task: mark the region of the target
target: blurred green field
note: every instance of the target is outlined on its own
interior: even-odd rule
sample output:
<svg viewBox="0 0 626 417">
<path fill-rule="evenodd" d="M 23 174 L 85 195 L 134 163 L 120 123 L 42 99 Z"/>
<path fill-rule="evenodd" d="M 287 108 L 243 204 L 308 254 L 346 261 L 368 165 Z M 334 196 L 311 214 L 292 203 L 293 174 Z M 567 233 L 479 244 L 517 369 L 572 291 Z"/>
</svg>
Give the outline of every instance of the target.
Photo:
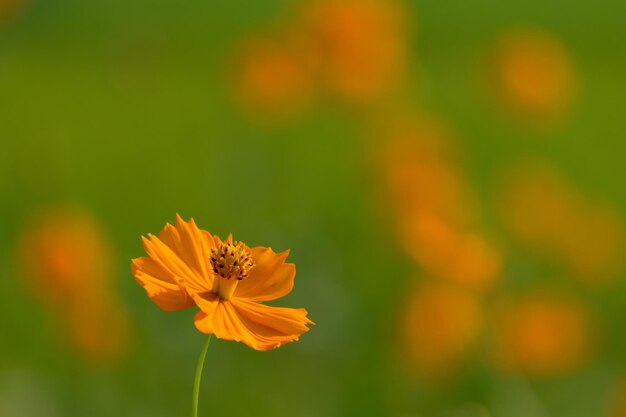
<svg viewBox="0 0 626 417">
<path fill-rule="evenodd" d="M 130 274 L 129 259 L 144 255 L 139 236 L 157 232 L 178 213 L 195 219 L 199 226 L 223 237 L 230 233 L 249 244 L 288 249 L 297 269 L 295 291 L 273 305 L 304 307 L 317 324 L 297 342 L 271 352 L 257 352 L 242 344 L 214 339 L 207 358 L 200 403 L 200 415 L 259 416 L 612 417 L 611 391 L 626 375 L 626 287 L 623 274 L 610 289 L 576 290 L 600 319 L 601 343 L 592 361 L 578 372 L 561 377 L 532 379 L 492 370 L 487 353 L 479 346 L 475 357 L 452 382 L 440 384 L 407 377 L 401 371 L 396 353 L 398 317 L 415 276 L 380 208 L 372 153 L 378 146 L 363 115 L 335 99 L 322 98 L 296 120 L 270 126 L 248 119 L 229 95 L 228 62 L 234 44 L 249 33 L 288 18 L 297 1 L 234 1 L 215 4 L 193 0 L 183 4 L 143 0 L 125 1 L 31 0 L 18 16 L 0 26 L 0 331 L 0 416 L 181 416 L 189 413 L 195 363 L 204 337 L 193 327 L 193 310 L 166 314 L 154 306 Z M 556 2 L 446 1 L 410 1 L 410 81 L 401 96 L 440 118 L 457 134 L 463 172 L 480 197 L 483 226 L 506 247 L 504 271 L 498 285 L 554 273 L 553 266 L 539 263 L 508 240 L 496 213 L 495 189 L 502 169 L 521 156 L 537 156 L 558 167 L 581 192 L 611 203 L 623 216 L 626 211 L 626 132 L 623 114 L 626 107 L 626 3 L 621 0 Z M 98 219 L 114 249 L 114 288 L 130 322 L 129 347 L 123 359 L 112 364 L 90 364 L 58 340 L 57 325 L 40 303 L 24 292 L 16 259 L 16 242 L 33 211 L 68 204 L 77 204 Z M 573 58 L 580 85 L 575 105 L 562 128 L 536 132 L 498 114 L 485 97 L 477 70 L 481 52 L 501 30 L 518 25 L 538 26 L 560 37 Z"/>
</svg>

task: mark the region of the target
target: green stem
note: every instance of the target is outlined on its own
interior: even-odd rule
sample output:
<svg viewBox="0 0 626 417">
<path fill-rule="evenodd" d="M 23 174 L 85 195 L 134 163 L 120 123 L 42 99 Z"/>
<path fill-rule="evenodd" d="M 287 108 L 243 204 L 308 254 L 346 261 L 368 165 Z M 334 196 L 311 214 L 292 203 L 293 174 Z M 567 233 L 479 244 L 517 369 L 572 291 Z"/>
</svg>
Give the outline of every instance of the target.
<svg viewBox="0 0 626 417">
<path fill-rule="evenodd" d="M 212 335 L 210 334 L 207 338 L 204 344 L 197 364 L 193 391 L 192 410 L 192 417 L 198 417 L 198 409 L 199 391 L 202 373 L 205 359 L 211 339 Z"/>
</svg>

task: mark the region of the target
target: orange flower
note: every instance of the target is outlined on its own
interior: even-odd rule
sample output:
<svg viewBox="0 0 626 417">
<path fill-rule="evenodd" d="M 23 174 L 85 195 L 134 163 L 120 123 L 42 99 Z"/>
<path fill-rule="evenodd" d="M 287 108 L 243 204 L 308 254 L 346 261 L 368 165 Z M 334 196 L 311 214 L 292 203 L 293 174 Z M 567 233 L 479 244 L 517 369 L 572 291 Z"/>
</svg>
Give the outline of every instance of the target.
<svg viewBox="0 0 626 417">
<path fill-rule="evenodd" d="M 498 83 L 497 88 L 499 94 L 507 105 L 524 116 L 539 117 L 543 119 L 557 116 L 570 105 L 575 91 L 575 76 L 572 62 L 567 50 L 559 40 L 549 33 L 537 30 L 520 30 L 510 32 L 500 37 L 494 52 L 495 61 L 493 78 Z"/>
<path fill-rule="evenodd" d="M 405 228 L 405 219 L 415 218 L 416 213 L 436 213 L 444 221 L 456 227 L 465 227 L 474 220 L 474 201 L 469 188 L 465 181 L 455 157 L 456 152 L 451 135 L 442 123 L 429 117 L 418 116 L 416 120 L 393 122 L 383 132 L 384 145 L 376 149 L 380 162 L 387 198 L 398 216 L 401 230 Z"/>
<path fill-rule="evenodd" d="M 453 285 L 431 283 L 420 287 L 412 293 L 407 308 L 403 313 L 404 321 L 403 334 L 405 351 L 402 357 L 418 375 L 430 378 L 439 378 L 448 376 L 465 360 L 477 341 L 483 325 L 483 318 L 479 300 L 474 293 Z"/>
<path fill-rule="evenodd" d="M 65 304 L 67 300 L 77 294 L 102 293 L 107 278 L 110 274 L 111 256 L 111 249 L 96 220 L 87 213 L 75 208 L 61 208 L 47 210 L 29 220 L 19 247 L 20 262 L 30 290 L 47 303 Z"/>
<path fill-rule="evenodd" d="M 622 216 L 612 207 L 606 203 L 592 200 L 577 189 L 557 170 L 547 165 L 534 162 L 524 162 L 507 174 L 502 188 L 501 207 L 503 219 L 510 232 L 525 245 L 555 259 L 566 267 L 573 276 L 591 285 L 607 284 L 620 275 L 624 265 L 622 254 L 626 245 L 626 233 Z"/>
<path fill-rule="evenodd" d="M 285 263 L 289 250 L 276 254 L 271 248 L 261 247 L 250 248 L 241 242 L 233 241 L 231 235 L 224 241 L 197 227 L 193 219 L 186 223 L 177 215 L 175 227 L 169 224 L 156 236 L 150 234 L 142 240 L 148 256 L 132 259 L 131 270 L 136 280 L 142 285 L 153 302 L 164 311 L 176 311 L 197 305 L 200 310 L 194 317 L 196 328 L 204 334 L 214 334 L 218 338 L 243 342 L 254 349 L 263 351 L 277 348 L 289 342 L 297 340 L 301 334 L 309 331 L 307 324 L 315 324 L 309 320 L 305 309 L 279 308 L 261 304 L 287 295 L 292 290 L 295 274 L 295 264 Z"/>
<path fill-rule="evenodd" d="M 323 75 L 330 91 L 356 103 L 367 103 L 395 92 L 404 81 L 407 61 L 407 31 L 405 19 L 407 13 L 400 2 L 385 0 L 353 0 L 333 1 L 326 0 L 312 2 L 304 11 L 305 26 L 318 50 L 323 68 Z"/>
<path fill-rule="evenodd" d="M 496 329 L 497 359 L 504 368 L 537 376 L 545 376 L 566 373 L 577 369 L 589 358 L 592 342 L 592 321 L 588 311 L 582 304 L 553 296 L 545 295 L 532 295 L 506 305 L 498 312 Z"/>
<path fill-rule="evenodd" d="M 416 213 L 415 218 L 410 220 L 405 227 L 406 238 L 406 249 L 411 257 L 429 274 L 480 290 L 490 289 L 495 283 L 500 274 L 502 267 L 501 253 L 497 247 L 481 233 L 456 230 L 436 216 Z"/>
<path fill-rule="evenodd" d="M 616 385 L 611 388 L 607 397 L 608 402 L 610 405 L 610 411 L 609 415 L 613 417 L 626 417 L 626 379 L 621 379 Z"/>
<path fill-rule="evenodd" d="M 289 40 L 276 39 L 269 36 L 254 36 L 238 47 L 232 70 L 234 74 L 232 81 L 235 98 L 251 117 L 263 117 L 273 119 L 283 119 L 295 115 L 311 102 L 313 94 L 313 78 L 311 64 L 304 50 Z"/>
<path fill-rule="evenodd" d="M 393 212 L 393 219 L 406 251 L 428 275 L 484 290 L 492 287 L 500 274 L 502 263 L 500 250 L 477 227 L 476 205 L 473 198 L 472 191 L 454 157 L 454 150 L 450 143 L 449 134 L 437 121 L 424 118 L 418 121 L 401 121 L 389 127 L 391 132 L 385 135 L 385 144 L 377 149 L 383 181 L 385 203 Z"/>
<path fill-rule="evenodd" d="M 20 11 L 24 5 L 24 0 L 0 0 L 0 23 L 7 21 L 15 17 Z"/>
<path fill-rule="evenodd" d="M 125 311 L 113 297 L 101 293 L 97 294 L 86 294 L 82 297 L 77 297 L 68 301 L 63 324 L 67 330 L 69 338 L 69 342 L 82 352 L 85 358 L 92 362 L 109 362 L 123 358 L 131 341 L 128 320 Z"/>
<path fill-rule="evenodd" d="M 61 208 L 47 210 L 29 220 L 18 247 L 19 263 L 25 285 L 32 295 L 39 299 L 57 324 L 62 337 L 72 346 L 82 353 L 86 359 L 97 362 L 117 360 L 124 356 L 127 350 L 129 327 L 123 306 L 119 303 L 111 285 L 114 275 L 111 271 L 112 259 L 112 248 L 97 220 L 87 212 L 73 207 Z"/>
</svg>

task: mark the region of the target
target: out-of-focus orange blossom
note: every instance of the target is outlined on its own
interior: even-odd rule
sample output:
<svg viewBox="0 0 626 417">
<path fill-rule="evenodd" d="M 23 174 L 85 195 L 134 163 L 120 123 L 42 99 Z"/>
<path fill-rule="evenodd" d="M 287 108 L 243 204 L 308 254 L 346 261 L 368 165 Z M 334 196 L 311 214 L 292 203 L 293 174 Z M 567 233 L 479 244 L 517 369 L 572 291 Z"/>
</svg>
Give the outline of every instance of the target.
<svg viewBox="0 0 626 417">
<path fill-rule="evenodd" d="M 559 242 L 567 232 L 570 227 L 577 222 L 577 209 L 579 197 L 577 193 L 559 172 L 545 164 L 524 161 L 517 166 L 509 173 L 505 174 L 505 181 L 502 186 L 502 212 L 506 226 L 515 237 L 527 243 L 534 244 L 545 242 L 551 244 Z"/>
<path fill-rule="evenodd" d="M 25 0 L 0 0 L 0 24 L 11 19 L 15 17 L 25 5 Z"/>
<path fill-rule="evenodd" d="M 235 53 L 232 71 L 232 81 L 235 97 L 252 117 L 258 117 L 282 119 L 295 116 L 310 104 L 315 90 L 315 82 L 312 63 L 310 54 L 300 48 L 298 43 L 289 39 L 260 35 L 251 38 L 240 44 Z"/>
<path fill-rule="evenodd" d="M 44 211 L 30 219 L 22 238 L 20 248 L 20 259 L 22 268 L 28 281 L 29 289 L 44 301 L 61 304 L 70 297 L 80 293 L 95 293 L 100 292 L 110 274 L 111 250 L 109 244 L 103 237 L 99 225 L 91 216 L 78 209 L 72 208 Z"/>
<path fill-rule="evenodd" d="M 432 120 L 426 119 L 416 124 L 402 124 L 388 135 L 380 152 L 383 186 L 386 191 L 385 195 L 403 245 L 407 252 L 428 275 L 481 289 L 492 287 L 501 269 L 501 254 L 497 247 L 477 229 L 476 212 L 473 195 L 461 172 L 453 155 L 448 134 L 440 124 Z"/>
<path fill-rule="evenodd" d="M 604 284 L 617 277 L 623 270 L 624 262 L 623 257 L 626 252 L 626 238 L 623 218 L 614 207 L 601 203 L 590 203 L 587 207 L 583 206 L 577 227 L 572 227 L 569 234 L 563 242 L 562 255 L 565 263 L 578 278 L 592 285 Z"/>
<path fill-rule="evenodd" d="M 494 316 L 496 322 L 494 327 L 495 351 L 495 358 L 499 366 L 508 371 L 536 376 L 553 376 L 575 371 L 585 364 L 591 353 L 595 334 L 590 314 L 583 304 L 563 297 L 540 293 L 509 300 L 504 302 L 496 308 Z"/>
<path fill-rule="evenodd" d="M 421 377 L 438 379 L 450 376 L 467 358 L 479 337 L 483 324 L 483 317 L 480 304 L 476 294 L 456 286 L 440 283 L 427 283 L 416 288 L 410 295 L 403 313 L 402 328 L 404 348 L 402 363 L 409 365 L 411 370 Z"/>
<path fill-rule="evenodd" d="M 402 85 L 406 74 L 408 40 L 406 14 L 403 2 L 392 0 L 323 0 L 308 2 L 303 11 L 304 26 L 313 43 L 320 58 L 322 77 L 329 90 L 351 102 L 364 103 L 389 95 Z"/>
<path fill-rule="evenodd" d="M 612 417 L 626 417 L 626 379 L 623 379 L 616 384 L 609 392 L 608 400 L 609 416 Z"/>
<path fill-rule="evenodd" d="M 299 8 L 299 12 L 288 21 L 286 27 L 276 36 L 264 34 L 253 36 L 237 47 L 231 70 L 231 81 L 236 99 L 253 118 L 268 117 L 281 121 L 302 111 L 321 93 L 338 97 L 351 104 L 367 105 L 375 104 L 392 96 L 406 81 L 408 54 L 408 33 L 404 3 L 400 0 L 323 0 L 306 2 Z"/>
<path fill-rule="evenodd" d="M 463 232 L 455 229 L 435 217 L 420 216 L 413 219 L 419 224 L 406 224 L 406 248 L 409 254 L 427 274 L 480 290 L 484 290 L 492 287 L 500 274 L 502 266 L 501 254 L 498 248 L 480 232 Z"/>
<path fill-rule="evenodd" d="M 381 161 L 382 176 L 388 190 L 388 196 L 393 210 L 403 219 L 413 218 L 416 213 L 436 213 L 444 222 L 452 224 L 456 227 L 463 227 L 473 221 L 474 213 L 473 199 L 455 160 L 454 150 L 451 145 L 450 135 L 442 124 L 433 119 L 420 116 L 419 120 L 399 123 L 391 127 L 384 135 L 382 146 L 378 150 Z"/>
<path fill-rule="evenodd" d="M 497 39 L 492 58 L 491 79 L 496 81 L 495 92 L 503 103 L 523 117 L 541 121 L 557 118 L 571 105 L 575 94 L 576 82 L 574 66 L 566 48 L 553 34 L 537 29 L 519 29 L 504 33 Z"/>
<path fill-rule="evenodd" d="M 118 358 L 124 353 L 128 325 L 123 310 L 114 296 L 112 287 L 111 248 L 98 223 L 90 214 L 76 208 L 60 208 L 41 212 L 30 219 L 23 232 L 18 248 L 18 259 L 25 285 L 30 292 L 54 318 L 63 330 L 65 338 L 89 360 L 109 360 Z"/>
<path fill-rule="evenodd" d="M 64 310 L 64 325 L 67 326 L 69 344 L 81 352 L 85 359 L 92 362 L 108 362 L 120 359 L 125 355 L 129 342 L 129 324 L 124 310 L 116 299 L 111 295 L 104 293 L 97 296 L 93 295 L 82 298 L 71 300 Z"/>
<path fill-rule="evenodd" d="M 571 184 L 557 170 L 546 165 L 534 162 L 524 162 L 510 172 L 506 177 L 502 191 L 502 215 L 506 226 L 515 238 L 527 246 L 553 258 L 564 265 L 572 275 L 592 285 L 605 283 L 616 277 L 623 269 L 622 255 L 626 245 L 626 238 L 623 221 L 618 212 L 606 204 L 594 201 L 585 196 Z"/>
</svg>

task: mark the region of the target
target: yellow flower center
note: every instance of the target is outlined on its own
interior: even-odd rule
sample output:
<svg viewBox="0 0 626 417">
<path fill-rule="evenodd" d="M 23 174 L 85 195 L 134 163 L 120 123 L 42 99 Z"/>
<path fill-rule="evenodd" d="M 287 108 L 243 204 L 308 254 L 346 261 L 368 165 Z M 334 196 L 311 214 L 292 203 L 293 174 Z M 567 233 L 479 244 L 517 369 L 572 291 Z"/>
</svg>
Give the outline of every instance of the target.
<svg viewBox="0 0 626 417">
<path fill-rule="evenodd" d="M 222 299 L 227 300 L 231 298 L 239 281 L 243 280 L 248 274 L 250 270 L 255 264 L 250 253 L 242 242 L 235 242 L 227 241 L 222 243 L 211 251 L 211 264 L 214 274 L 214 282 L 212 291 Z"/>
</svg>

